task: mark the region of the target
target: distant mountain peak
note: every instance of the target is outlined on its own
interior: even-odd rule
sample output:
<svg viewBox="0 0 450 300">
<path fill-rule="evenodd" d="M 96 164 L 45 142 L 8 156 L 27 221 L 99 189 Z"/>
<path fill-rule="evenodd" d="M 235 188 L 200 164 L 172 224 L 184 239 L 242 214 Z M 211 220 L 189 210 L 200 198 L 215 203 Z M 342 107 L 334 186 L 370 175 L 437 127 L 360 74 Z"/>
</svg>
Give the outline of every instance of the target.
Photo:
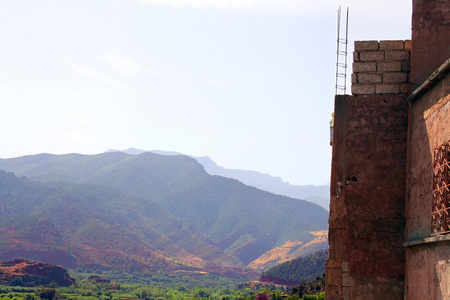
<svg viewBox="0 0 450 300">
<path fill-rule="evenodd" d="M 109 149 L 106 151 L 107 153 L 112 152 L 121 152 L 132 155 L 138 155 L 142 153 L 146 152 L 148 151 L 138 149 L 133 147 L 130 148 L 122 150 L 110 149 Z"/>
<path fill-rule="evenodd" d="M 329 211 L 329 182 L 319 186 L 311 185 L 293 185 L 279 177 L 274 176 L 267 174 L 249 170 L 228 169 L 215 163 L 209 156 L 195 157 L 197 156 L 190 156 L 199 162 L 204 168 L 207 173 L 211 175 L 215 175 L 235 179 L 247 185 L 276 194 L 298 199 L 306 200 L 319 205 Z M 123 150 L 108 150 L 108 152 L 113 151 L 117 151 L 135 155 L 146 152 L 150 152 L 158 154 L 171 156 L 176 155 L 186 155 L 178 152 L 155 150 L 147 151 L 134 148 L 130 148 Z"/>
</svg>

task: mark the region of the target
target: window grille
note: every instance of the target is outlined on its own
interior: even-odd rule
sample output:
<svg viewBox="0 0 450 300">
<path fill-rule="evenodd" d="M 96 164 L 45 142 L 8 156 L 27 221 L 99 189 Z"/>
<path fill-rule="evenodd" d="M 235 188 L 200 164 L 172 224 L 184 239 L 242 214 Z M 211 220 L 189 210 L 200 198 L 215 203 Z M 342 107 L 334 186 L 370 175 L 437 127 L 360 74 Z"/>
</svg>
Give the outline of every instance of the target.
<svg viewBox="0 0 450 300">
<path fill-rule="evenodd" d="M 450 156 L 450 140 L 445 143 L 440 145 L 434 149 L 433 176 L 432 214 L 431 223 L 431 235 L 442 235 L 450 232 L 450 168 L 449 164 Z"/>
</svg>

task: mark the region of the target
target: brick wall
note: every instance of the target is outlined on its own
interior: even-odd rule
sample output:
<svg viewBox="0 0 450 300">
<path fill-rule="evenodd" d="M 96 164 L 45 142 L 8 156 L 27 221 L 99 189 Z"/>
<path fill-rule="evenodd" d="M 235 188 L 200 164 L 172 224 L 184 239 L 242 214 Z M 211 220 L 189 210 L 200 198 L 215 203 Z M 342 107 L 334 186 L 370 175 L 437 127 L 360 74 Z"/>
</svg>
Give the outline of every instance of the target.
<svg viewBox="0 0 450 300">
<path fill-rule="evenodd" d="M 409 80 L 410 64 L 411 41 L 394 40 L 396 41 L 355 41 L 355 50 L 353 56 L 352 93 L 354 95 L 389 94 L 409 94 L 410 90 Z"/>
<path fill-rule="evenodd" d="M 326 300 L 376 300 L 380 299 L 402 300 L 404 284 L 404 255 L 403 240 L 404 220 L 403 215 L 404 211 L 407 124 L 407 106 L 406 95 L 396 94 L 385 94 L 381 95 L 338 95 L 335 99 L 335 115 L 330 192 L 329 245 L 329 256 L 326 267 Z"/>
</svg>

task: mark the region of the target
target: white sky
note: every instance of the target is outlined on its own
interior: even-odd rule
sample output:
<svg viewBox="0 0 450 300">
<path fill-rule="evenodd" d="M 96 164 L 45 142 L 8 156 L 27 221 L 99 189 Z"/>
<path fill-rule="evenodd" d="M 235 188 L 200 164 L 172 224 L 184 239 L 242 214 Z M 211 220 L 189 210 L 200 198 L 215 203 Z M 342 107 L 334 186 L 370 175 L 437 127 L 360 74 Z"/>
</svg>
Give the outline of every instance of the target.
<svg viewBox="0 0 450 300">
<path fill-rule="evenodd" d="M 0 0 L 0 141 L 0 158 L 6 158 L 45 152 L 57 154 L 76 152 L 86 154 L 102 153 L 107 150 L 134 147 L 141 149 L 175 151 L 196 156 L 208 156 L 223 167 L 252 170 L 278 176 L 292 184 L 322 184 L 329 181 L 331 157 L 329 142 L 329 119 L 333 110 L 336 54 L 337 9 L 339 5 L 350 7 L 349 30 L 349 64 L 354 40 L 410 39 L 411 1 L 401 0 L 360 1 L 355 0 L 84 0 L 45 1 Z"/>
</svg>

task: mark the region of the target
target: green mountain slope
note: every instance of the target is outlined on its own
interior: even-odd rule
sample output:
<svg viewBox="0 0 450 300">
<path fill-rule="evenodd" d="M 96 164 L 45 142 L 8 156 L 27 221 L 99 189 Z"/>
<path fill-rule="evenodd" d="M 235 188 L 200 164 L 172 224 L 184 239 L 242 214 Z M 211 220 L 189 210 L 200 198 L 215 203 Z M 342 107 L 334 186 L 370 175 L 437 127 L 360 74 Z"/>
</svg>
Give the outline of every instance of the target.
<svg viewBox="0 0 450 300">
<path fill-rule="evenodd" d="M 79 266 L 83 267 L 120 268 L 128 271 L 170 269 L 180 269 L 190 265 L 200 267 L 212 257 L 223 263 L 238 264 L 238 260 L 226 255 L 220 249 L 209 244 L 190 231 L 188 226 L 156 205 L 138 198 L 128 196 L 111 188 L 84 184 L 47 184 L 32 182 L 16 177 L 11 173 L 0 171 L 0 258 L 7 261 L 18 256 L 56 263 L 69 267 Z"/>
<path fill-rule="evenodd" d="M 145 199 L 154 200 L 186 187 L 209 176 L 195 159 L 184 156 L 165 156 L 148 152 L 137 155 L 130 155 L 119 152 L 110 152 L 97 155 L 91 155 L 71 154 L 61 155 L 41 154 L 9 159 L 0 159 L 0 169 L 12 172 L 19 176 L 25 176 L 39 181 L 46 182 L 87 183 L 108 186 L 119 190 L 127 194 Z"/>
<path fill-rule="evenodd" d="M 158 251 L 159 255 L 165 255 L 175 261 L 201 266 L 206 263 L 225 264 L 240 266 L 249 264 L 262 255 L 286 243 L 305 244 L 316 238 L 311 232 L 327 229 L 328 212 L 315 204 L 269 193 L 245 185 L 235 180 L 207 174 L 201 165 L 195 160 L 186 156 L 166 156 L 148 152 L 138 155 L 129 155 L 118 151 L 95 155 L 81 155 L 77 154 L 59 155 L 42 154 L 11 159 L 0 159 L 0 168 L 31 179 L 52 184 L 43 185 L 33 192 L 14 197 L 23 199 L 32 194 L 38 197 L 13 204 L 28 215 L 41 215 L 50 219 L 63 237 L 74 231 L 73 239 L 65 240 L 66 244 L 80 253 L 95 246 L 99 239 L 103 248 L 115 242 L 107 239 L 101 240 L 102 235 L 116 236 L 125 245 L 137 245 L 120 250 L 132 256 L 134 252 Z M 97 257 L 107 260 L 108 267 L 117 264 L 105 254 L 97 253 Z M 52 189 L 58 189 L 57 196 L 44 196 Z M 36 183 L 29 182 L 27 189 L 36 189 Z M 98 263 L 85 256 L 79 256 L 93 264 Z M 112 252 L 118 251 L 119 247 L 110 247 Z"/>
<path fill-rule="evenodd" d="M 278 265 L 262 273 L 260 281 L 271 282 L 283 284 L 298 284 L 305 282 L 311 281 L 318 277 L 322 277 L 325 272 L 325 264 L 328 257 L 328 250 L 322 250 L 304 257 L 300 257 Z"/>
<path fill-rule="evenodd" d="M 191 224 L 199 231 L 204 233 L 226 252 L 238 257 L 244 264 L 248 264 L 266 252 L 289 241 L 301 241 L 307 243 L 316 237 L 310 233 L 327 227 L 327 214 L 325 210 L 319 209 L 317 205 L 304 201 L 276 195 L 247 186 L 236 180 L 215 176 L 211 176 L 190 188 L 162 199 L 158 203 L 179 218 Z"/>
</svg>

